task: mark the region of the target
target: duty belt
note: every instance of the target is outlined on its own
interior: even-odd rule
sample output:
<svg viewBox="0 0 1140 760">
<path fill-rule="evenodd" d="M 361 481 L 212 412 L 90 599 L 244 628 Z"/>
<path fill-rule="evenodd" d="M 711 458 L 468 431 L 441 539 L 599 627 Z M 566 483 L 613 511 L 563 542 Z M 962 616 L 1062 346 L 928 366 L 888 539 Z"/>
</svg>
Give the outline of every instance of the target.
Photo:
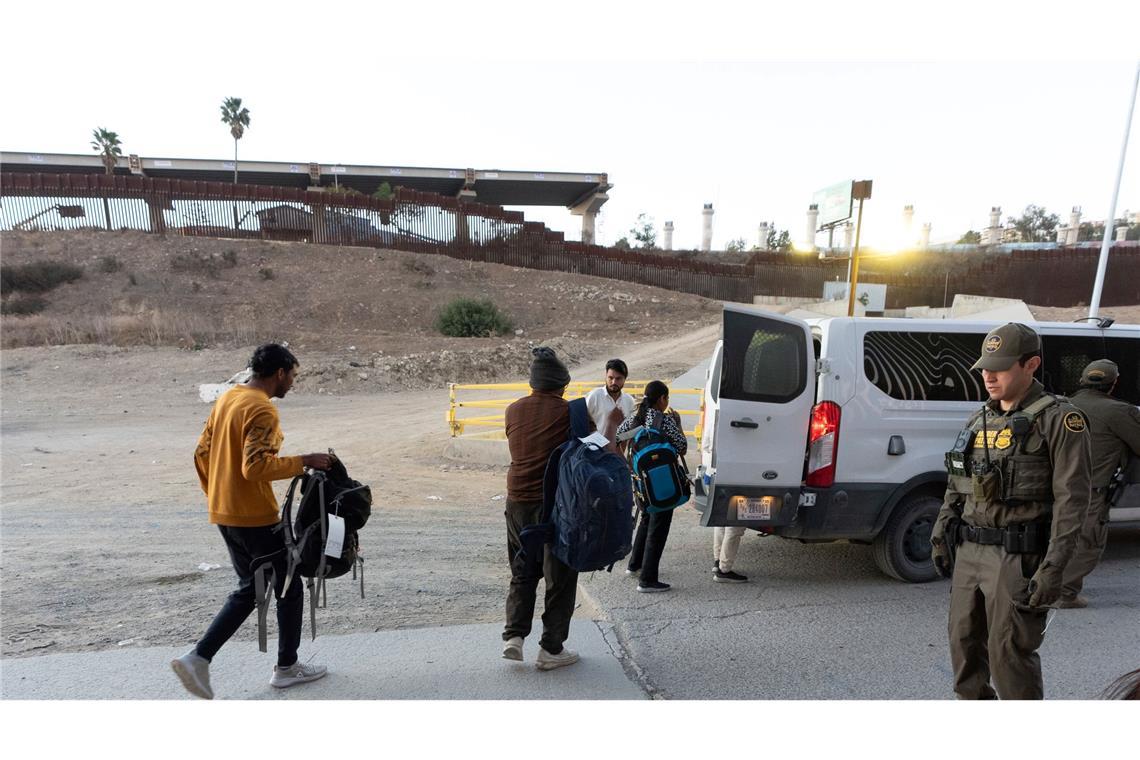
<svg viewBox="0 0 1140 760">
<path fill-rule="evenodd" d="M 964 523 L 960 525 L 958 532 L 959 541 L 975 543 L 982 545 L 1001 545 L 1008 553 L 1027 554 L 1044 554 L 1048 546 L 1050 531 L 1050 523 L 1046 522 L 1012 524 L 1004 528 L 990 528 L 974 526 Z"/>
</svg>

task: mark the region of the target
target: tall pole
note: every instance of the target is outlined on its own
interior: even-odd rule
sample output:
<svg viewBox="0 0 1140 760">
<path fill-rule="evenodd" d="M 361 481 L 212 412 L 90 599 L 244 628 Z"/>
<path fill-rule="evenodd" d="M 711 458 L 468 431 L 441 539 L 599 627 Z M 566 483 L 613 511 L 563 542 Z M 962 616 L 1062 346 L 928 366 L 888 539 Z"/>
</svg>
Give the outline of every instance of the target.
<svg viewBox="0 0 1140 760">
<path fill-rule="evenodd" d="M 1105 224 L 1105 229 L 1100 252 L 1093 294 L 1090 302 L 1089 319 L 1097 318 L 1103 290 L 1103 284 L 1107 267 L 1107 262 L 1111 239 L 1115 222 L 1115 213 L 1125 160 L 1128 141 L 1138 88 L 1140 84 L 1140 64 L 1138 64 L 1126 124 L 1114 189 L 1108 214 Z"/>
<path fill-rule="evenodd" d="M 854 308 L 856 285 L 858 275 L 859 261 L 859 245 L 861 230 L 861 223 L 864 199 L 860 196 L 856 227 L 855 238 L 850 265 L 848 312 L 847 316 L 854 316 Z"/>
</svg>

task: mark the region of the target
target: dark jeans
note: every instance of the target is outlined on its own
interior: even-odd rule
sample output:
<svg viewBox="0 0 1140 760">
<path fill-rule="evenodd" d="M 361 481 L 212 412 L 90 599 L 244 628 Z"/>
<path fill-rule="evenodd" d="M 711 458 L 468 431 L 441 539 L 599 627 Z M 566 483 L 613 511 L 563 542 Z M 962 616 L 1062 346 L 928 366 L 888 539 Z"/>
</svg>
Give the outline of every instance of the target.
<svg viewBox="0 0 1140 760">
<path fill-rule="evenodd" d="M 638 499 L 639 517 L 632 550 L 629 561 L 628 568 L 633 571 L 640 571 L 639 582 L 643 584 L 650 584 L 659 581 L 659 563 L 667 541 L 673 515 L 673 510 L 655 513 L 648 513 Z"/>
<path fill-rule="evenodd" d="M 520 547 L 519 534 L 525 526 L 538 523 L 541 515 L 542 502 L 515 502 L 507 499 L 505 514 L 508 537 L 508 555 L 512 576 L 506 603 L 506 624 L 503 636 L 504 642 L 515 636 L 525 638 L 531 631 L 536 601 L 536 593 L 539 577 L 527 578 L 513 559 Z M 578 573 L 552 555 L 548 544 L 544 550 L 543 577 L 545 584 L 544 612 L 542 616 L 543 633 L 539 644 L 550 654 L 560 653 L 567 638 L 576 598 Z"/>
<path fill-rule="evenodd" d="M 196 647 L 197 654 L 210 661 L 225 642 L 229 640 L 255 608 L 254 569 L 251 565 L 255 559 L 274 553 L 273 566 L 276 573 L 276 613 L 278 625 L 278 666 L 287 667 L 296 663 L 302 628 L 304 600 L 301 577 L 295 577 L 283 598 L 280 591 L 284 583 L 287 566 L 282 533 L 276 526 L 240 527 L 218 526 L 224 540 L 239 581 L 237 589 L 232 592 Z"/>
</svg>

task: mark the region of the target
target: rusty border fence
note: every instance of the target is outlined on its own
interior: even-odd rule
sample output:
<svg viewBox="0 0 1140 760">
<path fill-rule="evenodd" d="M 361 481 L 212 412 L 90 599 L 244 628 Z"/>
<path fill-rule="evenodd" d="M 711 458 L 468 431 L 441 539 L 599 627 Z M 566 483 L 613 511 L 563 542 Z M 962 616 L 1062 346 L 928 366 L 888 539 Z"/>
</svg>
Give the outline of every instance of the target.
<svg viewBox="0 0 1140 760">
<path fill-rule="evenodd" d="M 709 253 L 628 250 L 566 241 L 562 234 L 501 207 L 400 188 L 387 200 L 328 188 L 320 190 L 114 175 L 2 172 L 0 176 L 0 230 L 134 230 L 160 234 L 305 242 L 394 249 L 532 269 L 595 275 L 723 300 L 751 303 L 755 295 L 820 299 L 825 281 L 846 279 L 846 263 L 793 254 L 756 251 L 743 263 L 709 261 Z M 951 293 L 1015 297 L 1043 306 L 1075 306 L 1088 296 L 1096 266 L 1096 251 L 1085 248 L 1024 250 L 1002 255 L 977 256 L 966 263 L 941 265 L 938 254 L 928 255 L 922 264 L 895 264 L 881 271 L 869 270 L 863 281 L 888 285 L 888 309 L 911 305 L 943 306 Z M 1115 244 L 1102 301 L 1105 306 L 1140 303 L 1140 245 Z"/>
</svg>

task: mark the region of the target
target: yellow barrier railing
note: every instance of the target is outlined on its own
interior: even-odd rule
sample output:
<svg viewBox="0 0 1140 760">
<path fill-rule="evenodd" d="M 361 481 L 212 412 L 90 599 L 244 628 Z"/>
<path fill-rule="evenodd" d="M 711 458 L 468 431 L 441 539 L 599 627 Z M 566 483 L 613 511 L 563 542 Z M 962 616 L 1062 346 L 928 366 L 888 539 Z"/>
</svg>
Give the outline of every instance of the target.
<svg viewBox="0 0 1140 760">
<path fill-rule="evenodd" d="M 506 406 L 532 392 L 528 383 L 470 384 L 449 383 L 449 406 L 446 417 L 451 437 L 466 435 L 468 428 L 478 428 L 477 434 L 480 438 L 505 439 L 504 418 Z M 681 415 L 684 432 L 700 441 L 702 419 L 698 410 L 675 410 Z M 564 395 L 568 400 L 581 397 L 600 386 L 595 382 L 570 382 Z M 487 391 L 514 392 L 510 398 L 493 398 L 460 400 L 457 394 L 461 392 L 483 392 Z M 643 393 L 648 381 L 627 381 L 622 391 L 638 400 Z M 687 395 L 702 396 L 703 388 L 670 388 L 670 396 Z M 497 414 L 459 417 L 458 412 L 462 409 L 476 409 L 499 410 Z M 696 425 L 691 429 L 683 424 L 691 417 L 696 417 Z"/>
</svg>

